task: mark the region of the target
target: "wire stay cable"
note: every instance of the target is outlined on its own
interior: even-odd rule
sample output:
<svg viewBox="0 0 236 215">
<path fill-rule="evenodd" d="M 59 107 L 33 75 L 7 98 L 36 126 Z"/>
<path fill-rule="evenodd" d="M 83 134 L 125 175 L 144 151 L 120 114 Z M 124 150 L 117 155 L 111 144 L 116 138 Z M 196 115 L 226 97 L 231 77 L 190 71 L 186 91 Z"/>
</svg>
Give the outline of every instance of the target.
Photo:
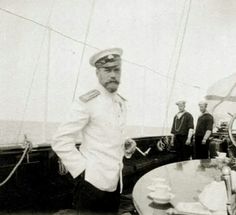
<svg viewBox="0 0 236 215">
<path fill-rule="evenodd" d="M 183 49 L 184 41 L 186 35 L 187 27 L 189 20 L 190 11 L 191 7 L 191 1 L 193 0 L 189 0 L 186 13 L 185 20 L 183 15 L 181 18 L 179 30 L 177 37 L 176 43 L 177 57 L 174 67 L 174 73 L 171 86 L 170 92 L 168 97 L 166 111 L 165 115 L 165 119 L 167 119 L 169 114 L 169 111 L 171 100 L 176 82 L 176 79 L 180 62 Z M 181 23 L 184 22 L 183 26 L 184 24 L 182 35 L 181 32 Z M 184 4 L 183 12 L 185 11 L 187 0 L 186 0 Z M 163 130 L 164 132 L 164 128 L 166 125 L 166 121 L 164 123 Z M 179 47 L 177 46 L 178 42 L 180 43 Z"/>
<path fill-rule="evenodd" d="M 28 108 L 30 98 L 32 91 L 33 85 L 38 68 L 39 63 L 45 40 L 47 32 L 48 32 L 49 26 L 48 28 L 52 14 L 53 9 L 55 0 L 53 0 L 51 7 L 50 13 L 48 17 L 47 26 L 47 28 L 45 28 L 45 31 L 42 39 L 41 42 L 38 55 L 37 57 L 35 66 L 33 70 L 32 77 L 30 83 L 30 84 L 26 97 L 25 104 L 23 109 L 22 118 L 21 118 L 18 130 L 17 139 L 16 137 L 16 142 L 18 142 L 23 129 L 23 125 L 24 126 L 26 112 Z"/>
<path fill-rule="evenodd" d="M 181 27 L 184 17 L 185 7 L 187 0 L 185 0 L 183 9 L 182 10 L 178 27 L 178 29 L 174 44 L 174 47 L 171 54 L 170 61 L 168 66 L 167 75 L 168 76 L 170 75 L 172 66 L 175 58 L 174 59 L 178 46 L 179 39 L 181 35 Z M 166 106 L 165 119 L 169 118 L 168 117 L 169 111 L 170 102 L 169 104 L 170 91 L 169 95 L 167 95 L 166 100 Z M 164 130 L 166 126 L 167 122 L 167 120 L 164 120 L 162 131 L 162 135 L 164 132 Z M 169 90 L 169 81 L 167 81 L 167 94 Z"/>
<path fill-rule="evenodd" d="M 58 30 L 51 27 L 50 26 L 51 32 L 55 33 L 59 35 L 76 43 L 84 45 L 90 48 L 94 49 L 98 51 L 101 51 L 101 49 L 95 46 L 77 39 L 65 34 L 62 32 Z M 145 65 L 134 62 L 124 58 L 122 58 L 123 61 L 129 64 L 134 65 L 141 68 L 144 68 L 155 74 L 167 79 L 172 80 L 174 78 L 164 74 L 163 74 Z M 4 12 L 12 15 L 25 20 L 33 23 L 43 28 L 47 28 L 49 27 L 45 25 L 40 23 L 33 20 L 17 14 L 5 9 L 1 8 L 0 9 L 0 10 Z M 177 82 L 183 85 L 188 87 L 201 89 L 203 90 L 207 90 L 199 86 L 192 85 L 188 83 L 176 79 L 175 82 Z"/>
<path fill-rule="evenodd" d="M 77 89 L 79 80 L 79 76 L 81 71 L 82 65 L 84 58 L 85 51 L 86 47 L 85 43 L 87 43 L 89 33 L 90 29 L 91 23 L 92 18 L 95 6 L 95 0 L 92 0 L 92 1 L 89 17 L 87 26 L 85 35 L 84 44 L 82 50 L 79 66 L 77 75 L 75 85 L 75 89 L 74 87 L 72 102 L 75 98 Z"/>
</svg>

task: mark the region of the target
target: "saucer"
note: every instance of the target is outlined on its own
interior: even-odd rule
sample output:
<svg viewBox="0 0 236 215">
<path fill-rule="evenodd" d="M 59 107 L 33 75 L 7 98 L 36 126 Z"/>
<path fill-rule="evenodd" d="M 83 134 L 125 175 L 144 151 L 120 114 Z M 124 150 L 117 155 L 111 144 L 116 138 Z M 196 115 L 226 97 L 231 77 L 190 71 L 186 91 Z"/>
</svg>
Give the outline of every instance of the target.
<svg viewBox="0 0 236 215">
<path fill-rule="evenodd" d="M 175 196 L 174 194 L 170 193 L 169 192 L 170 196 L 168 198 L 164 197 L 158 195 L 157 197 L 157 194 L 154 192 L 152 192 L 148 194 L 148 197 L 151 198 L 154 203 L 161 204 L 166 204 L 170 202 Z"/>
</svg>

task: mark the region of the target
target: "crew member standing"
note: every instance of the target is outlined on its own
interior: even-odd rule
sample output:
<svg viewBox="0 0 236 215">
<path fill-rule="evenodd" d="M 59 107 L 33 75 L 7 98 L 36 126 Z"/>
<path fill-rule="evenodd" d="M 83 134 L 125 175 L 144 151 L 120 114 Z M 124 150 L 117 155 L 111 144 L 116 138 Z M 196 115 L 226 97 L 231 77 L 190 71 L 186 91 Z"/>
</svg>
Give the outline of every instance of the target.
<svg viewBox="0 0 236 215">
<path fill-rule="evenodd" d="M 201 114 L 198 119 L 196 127 L 195 136 L 195 149 L 196 159 L 207 159 L 209 156 L 209 138 L 212 132 L 214 120 L 213 116 L 207 111 L 207 102 L 204 101 L 199 103 L 199 106 Z"/>
<path fill-rule="evenodd" d="M 178 106 L 179 111 L 175 116 L 174 118 L 172 127 L 171 132 L 172 135 L 171 142 L 175 149 L 177 153 L 178 159 L 180 161 L 189 160 L 192 154 L 192 138 L 194 125 L 193 120 L 193 118 L 191 114 L 185 110 L 185 106 L 186 102 L 184 101 L 179 101 L 175 104 Z"/>
<path fill-rule="evenodd" d="M 96 74 L 99 82 L 98 86 L 94 89 L 76 99 L 73 103 L 70 113 L 66 122 L 60 126 L 55 136 L 52 147 L 70 173 L 77 182 L 75 189 L 74 202 L 76 209 L 80 212 L 88 212 L 89 215 L 93 212 L 99 212 L 103 214 L 107 212 L 116 212 L 119 207 L 119 199 L 122 188 L 122 171 L 123 165 L 122 161 L 125 154 L 128 157 L 135 152 L 136 144 L 132 139 L 125 140 L 124 135 L 124 128 L 126 120 L 126 100 L 116 92 L 120 83 L 121 69 L 121 60 L 122 50 L 117 48 L 101 51 L 90 58 L 90 64 L 96 68 Z M 82 143 L 78 151 L 75 145 L 75 138 L 81 133 Z"/>
</svg>

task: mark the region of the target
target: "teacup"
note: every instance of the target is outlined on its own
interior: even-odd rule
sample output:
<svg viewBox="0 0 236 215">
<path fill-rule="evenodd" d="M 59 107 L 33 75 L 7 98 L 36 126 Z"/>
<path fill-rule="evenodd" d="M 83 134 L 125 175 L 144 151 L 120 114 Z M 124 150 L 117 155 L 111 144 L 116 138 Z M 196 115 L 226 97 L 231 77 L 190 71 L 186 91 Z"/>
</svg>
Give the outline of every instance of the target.
<svg viewBox="0 0 236 215">
<path fill-rule="evenodd" d="M 170 192 L 163 189 L 164 190 L 157 190 L 154 192 L 153 192 L 152 196 L 154 200 L 164 201 L 168 201 L 173 198 L 173 194 Z"/>
<path fill-rule="evenodd" d="M 164 178 L 152 178 L 153 184 L 158 185 L 162 185 L 166 184 L 166 179 Z"/>
<path fill-rule="evenodd" d="M 167 185 L 156 185 L 155 188 L 155 192 L 163 193 L 167 193 L 171 191 L 171 188 Z"/>
<path fill-rule="evenodd" d="M 226 153 L 221 152 L 217 152 L 218 158 L 225 158 L 226 157 Z"/>
</svg>

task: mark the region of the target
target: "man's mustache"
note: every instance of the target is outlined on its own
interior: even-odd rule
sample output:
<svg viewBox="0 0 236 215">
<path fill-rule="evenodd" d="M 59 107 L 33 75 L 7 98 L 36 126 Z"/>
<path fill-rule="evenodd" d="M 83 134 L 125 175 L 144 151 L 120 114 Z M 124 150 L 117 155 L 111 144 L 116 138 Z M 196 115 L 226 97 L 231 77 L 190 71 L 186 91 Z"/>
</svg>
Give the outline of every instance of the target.
<svg viewBox="0 0 236 215">
<path fill-rule="evenodd" d="M 120 82 L 116 80 L 111 80 L 105 83 L 107 84 L 114 83 L 119 84 Z"/>
</svg>

